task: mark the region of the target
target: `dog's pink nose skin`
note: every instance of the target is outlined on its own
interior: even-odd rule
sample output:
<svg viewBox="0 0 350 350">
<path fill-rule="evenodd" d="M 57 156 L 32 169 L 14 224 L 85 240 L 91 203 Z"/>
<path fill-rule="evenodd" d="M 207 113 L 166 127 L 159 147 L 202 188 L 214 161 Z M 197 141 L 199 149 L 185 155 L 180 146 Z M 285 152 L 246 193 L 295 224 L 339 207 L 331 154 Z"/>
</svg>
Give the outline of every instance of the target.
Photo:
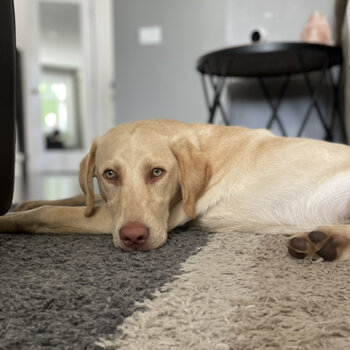
<svg viewBox="0 0 350 350">
<path fill-rule="evenodd" d="M 149 228 L 139 222 L 130 222 L 121 228 L 121 229 L 119 233 L 121 241 L 125 247 L 137 250 L 143 247 L 147 240 L 149 236 Z"/>
</svg>

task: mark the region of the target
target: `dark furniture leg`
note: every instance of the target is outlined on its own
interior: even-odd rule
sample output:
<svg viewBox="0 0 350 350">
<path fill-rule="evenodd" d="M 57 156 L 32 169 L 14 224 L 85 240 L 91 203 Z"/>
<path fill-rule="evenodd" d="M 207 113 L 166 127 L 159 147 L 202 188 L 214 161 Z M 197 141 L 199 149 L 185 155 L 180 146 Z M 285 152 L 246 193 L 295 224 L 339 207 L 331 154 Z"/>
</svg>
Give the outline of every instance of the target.
<svg viewBox="0 0 350 350">
<path fill-rule="evenodd" d="M 13 0 L 1 0 L 0 13 L 0 80 L 0 118 L 1 122 L 0 133 L 0 162 L 1 166 L 0 177 L 0 215 L 5 214 L 9 209 L 12 203 L 14 182 L 15 146 L 15 97 L 16 61 L 15 38 L 14 9 Z"/>
<path fill-rule="evenodd" d="M 17 141 L 18 150 L 24 159 L 21 159 L 22 165 L 22 178 L 25 183 L 27 179 L 26 157 L 25 138 L 25 134 L 24 115 L 23 106 L 22 83 L 21 54 L 17 49 L 16 56 L 16 119 Z"/>
</svg>

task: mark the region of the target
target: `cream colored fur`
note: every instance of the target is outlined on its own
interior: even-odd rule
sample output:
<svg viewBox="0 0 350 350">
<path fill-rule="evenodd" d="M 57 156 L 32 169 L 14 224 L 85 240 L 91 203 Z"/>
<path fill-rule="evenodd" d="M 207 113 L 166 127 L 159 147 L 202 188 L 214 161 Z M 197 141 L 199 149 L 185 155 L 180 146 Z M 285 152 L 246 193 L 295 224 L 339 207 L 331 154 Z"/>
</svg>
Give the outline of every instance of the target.
<svg viewBox="0 0 350 350">
<path fill-rule="evenodd" d="M 232 127 L 193 123 L 189 124 L 167 120 L 152 120 L 128 123 L 115 128 L 95 140 L 88 155 L 81 163 L 80 182 L 85 195 L 54 202 L 29 202 L 19 206 L 19 211 L 0 218 L 0 230 L 5 231 L 51 232 L 60 233 L 112 233 L 114 245 L 124 247 L 119 236 L 120 229 L 129 222 L 140 222 L 149 227 L 150 236 L 142 250 L 157 248 L 166 242 L 167 231 L 194 219 L 200 225 L 212 231 L 229 232 L 235 231 L 285 233 L 298 233 L 307 240 L 307 255 L 313 255 L 318 250 L 307 238 L 307 232 L 323 225 L 328 238 L 340 235 L 343 239 L 337 250 L 337 258 L 347 258 L 350 254 L 347 243 L 350 236 L 349 216 L 350 184 L 350 147 L 343 145 L 301 138 L 283 138 L 275 136 L 267 130 L 252 130 L 241 127 Z M 106 179 L 104 172 L 110 168 L 118 174 L 118 181 L 112 183 Z M 166 173 L 158 179 L 153 179 L 150 174 L 154 168 L 164 169 Z M 93 194 L 93 177 L 97 178 L 101 196 Z"/>
</svg>

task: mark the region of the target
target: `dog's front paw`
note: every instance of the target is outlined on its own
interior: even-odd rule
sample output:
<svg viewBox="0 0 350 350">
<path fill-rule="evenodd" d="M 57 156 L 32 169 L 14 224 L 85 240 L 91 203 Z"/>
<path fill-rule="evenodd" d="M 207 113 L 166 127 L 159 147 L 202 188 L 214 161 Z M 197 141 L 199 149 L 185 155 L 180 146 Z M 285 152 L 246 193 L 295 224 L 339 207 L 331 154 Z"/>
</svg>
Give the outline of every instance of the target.
<svg viewBox="0 0 350 350">
<path fill-rule="evenodd" d="M 288 250 L 291 256 L 299 259 L 303 259 L 307 256 L 312 257 L 322 257 L 326 261 L 333 261 L 339 258 L 348 246 L 350 241 L 348 237 L 346 237 L 340 233 L 327 232 L 319 231 L 312 231 L 312 232 L 293 237 L 289 242 Z"/>
</svg>

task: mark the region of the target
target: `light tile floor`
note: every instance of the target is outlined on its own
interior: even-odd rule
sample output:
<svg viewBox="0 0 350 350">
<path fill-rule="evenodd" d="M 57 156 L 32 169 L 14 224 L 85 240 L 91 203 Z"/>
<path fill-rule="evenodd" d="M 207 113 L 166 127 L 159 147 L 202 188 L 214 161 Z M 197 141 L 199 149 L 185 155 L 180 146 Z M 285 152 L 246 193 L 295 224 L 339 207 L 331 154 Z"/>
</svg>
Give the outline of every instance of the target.
<svg viewBox="0 0 350 350">
<path fill-rule="evenodd" d="M 23 181 L 22 177 L 16 177 L 15 182 L 13 202 L 15 204 L 25 201 L 34 200 L 51 200 L 60 199 L 73 196 L 82 193 L 78 179 L 78 174 L 35 174 L 28 176 L 27 181 Z"/>
</svg>

